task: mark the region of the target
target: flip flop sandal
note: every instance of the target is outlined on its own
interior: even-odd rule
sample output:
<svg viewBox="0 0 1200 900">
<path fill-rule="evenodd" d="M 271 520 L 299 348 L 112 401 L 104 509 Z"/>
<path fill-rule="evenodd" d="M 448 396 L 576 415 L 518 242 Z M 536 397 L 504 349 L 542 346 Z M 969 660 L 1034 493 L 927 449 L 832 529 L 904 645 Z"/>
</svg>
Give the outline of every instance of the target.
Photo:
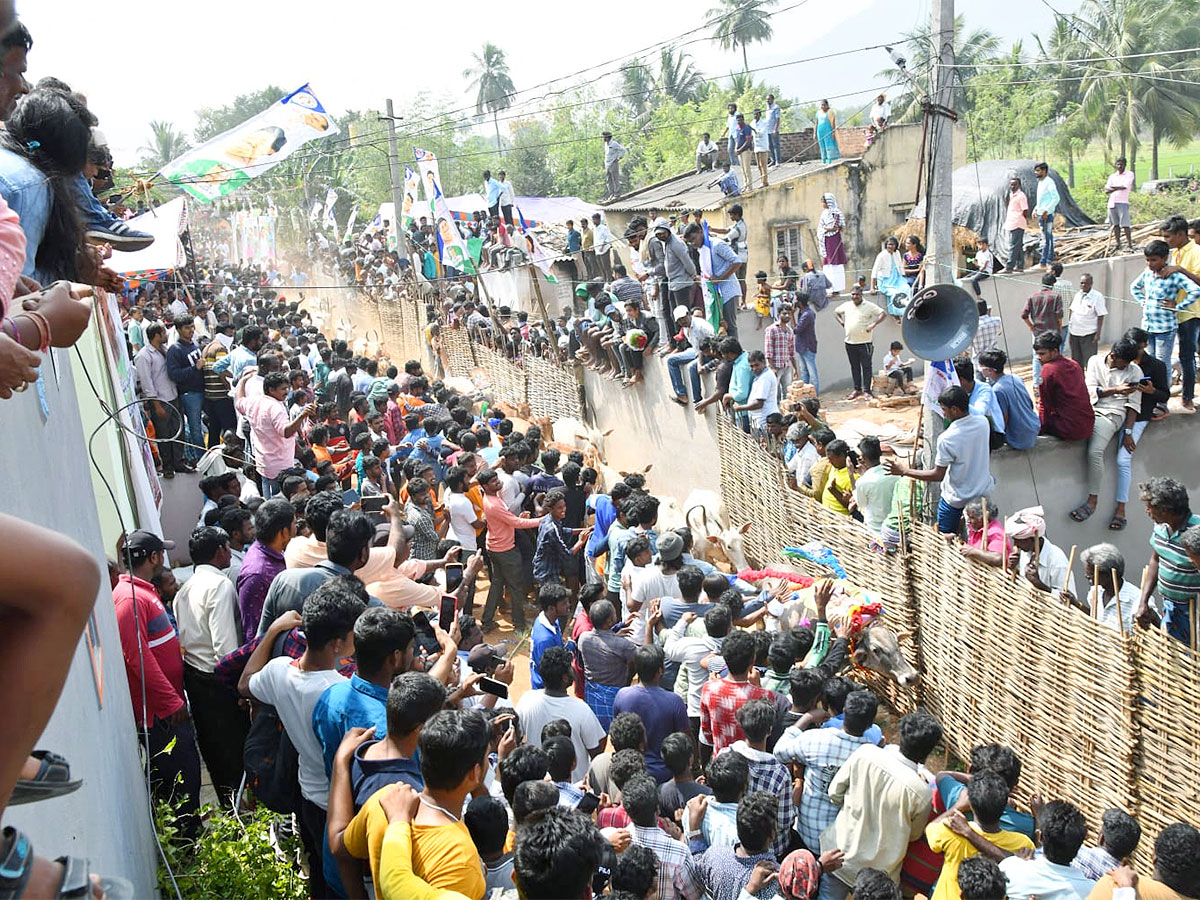
<svg viewBox="0 0 1200 900">
<path fill-rule="evenodd" d="M 1114 516 L 1111 520 L 1108 526 L 1109 530 L 1116 531 L 1123 531 L 1127 523 L 1126 517 L 1120 516 Z"/>
<path fill-rule="evenodd" d="M 1090 518 L 1094 511 L 1085 504 L 1082 504 L 1081 506 L 1071 511 L 1069 515 L 1075 522 L 1083 522 Z"/>
<path fill-rule="evenodd" d="M 15 900 L 22 897 L 32 871 L 34 856 L 32 845 L 23 833 L 12 827 L 5 827 L 0 838 L 0 895 L 0 900 Z M 81 858 L 63 856 L 54 861 L 63 865 L 63 877 L 54 900 L 87 900 L 93 896 L 93 887 L 87 861 Z M 120 878 L 100 878 L 100 885 L 104 900 L 132 900 L 134 893 L 133 885 L 128 880 Z"/>
<path fill-rule="evenodd" d="M 687 400 L 679 397 L 673 394 L 670 399 L 680 406 L 686 407 L 689 405 Z"/>
<path fill-rule="evenodd" d="M 35 802 L 65 795 L 75 791 L 83 784 L 81 779 L 71 780 L 68 760 L 61 756 L 47 750 L 36 750 L 30 755 L 40 761 L 39 769 L 34 779 L 18 779 L 12 793 L 9 803 L 13 805 Z"/>
</svg>

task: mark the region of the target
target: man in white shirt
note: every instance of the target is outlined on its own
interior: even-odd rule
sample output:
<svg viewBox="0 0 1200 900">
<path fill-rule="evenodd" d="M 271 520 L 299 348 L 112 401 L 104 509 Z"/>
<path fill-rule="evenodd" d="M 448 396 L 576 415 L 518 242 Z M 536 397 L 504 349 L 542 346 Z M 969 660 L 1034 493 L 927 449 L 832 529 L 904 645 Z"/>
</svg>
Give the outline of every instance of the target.
<svg viewBox="0 0 1200 900">
<path fill-rule="evenodd" d="M 762 116 L 762 109 L 755 109 L 751 126 L 753 133 L 754 154 L 761 178 L 761 187 L 769 186 L 767 172 L 770 150 L 770 126 L 768 120 Z"/>
<path fill-rule="evenodd" d="M 595 256 L 605 282 L 611 282 L 613 279 L 610 250 L 613 240 L 613 235 L 607 224 L 603 222 L 599 212 L 592 215 L 593 227 Z"/>
<path fill-rule="evenodd" d="M 1102 624 L 1131 633 L 1133 629 L 1133 614 L 1140 600 L 1140 587 L 1124 579 L 1125 561 L 1122 552 L 1111 543 L 1099 543 L 1083 550 L 1080 557 L 1086 581 L 1092 586 L 1084 603 L 1089 609 L 1098 608 L 1097 620 Z M 1161 616 L 1156 598 L 1152 596 L 1150 603 Z"/>
<path fill-rule="evenodd" d="M 703 619 L 706 635 L 702 637 L 686 637 L 687 627 L 696 616 L 691 612 L 683 614 L 672 628 L 660 632 L 666 658 L 678 664 L 687 674 L 687 713 L 698 733 L 699 725 L 702 687 L 708 681 L 709 671 L 704 662 L 710 657 L 719 655 L 724 640 L 732 628 L 730 612 L 727 607 L 718 604 L 711 607 L 705 612 Z M 661 612 L 652 611 L 648 616 L 648 625 L 656 630 L 662 628 Z"/>
<path fill-rule="evenodd" d="M 1035 588 L 1048 593 L 1055 593 L 1072 602 L 1079 603 L 1074 580 L 1066 553 L 1045 538 L 1046 526 L 1042 506 L 1020 510 L 1005 520 L 1005 533 L 1020 553 L 1016 568 Z"/>
<path fill-rule="evenodd" d="M 501 191 L 500 196 L 500 207 L 503 219 L 516 228 L 517 223 L 514 211 L 515 207 L 515 191 L 511 183 L 507 178 L 506 171 L 500 170 L 498 174 Z"/>
<path fill-rule="evenodd" d="M 464 552 L 471 553 L 477 550 L 477 529 L 484 524 L 466 493 L 467 470 L 459 466 L 450 468 L 446 478 L 447 493 L 445 499 L 445 505 L 450 517 L 450 528 L 454 536 L 459 542 Z"/>
<path fill-rule="evenodd" d="M 1088 360 L 1097 354 L 1101 330 L 1107 311 L 1104 295 L 1093 287 L 1093 276 L 1086 272 L 1080 278 L 1080 289 L 1070 306 L 1070 317 L 1068 325 L 1070 350 L 1072 358 L 1082 367 L 1086 367 Z"/>
<path fill-rule="evenodd" d="M 893 490 L 899 478 L 889 473 L 881 463 L 881 447 L 879 439 L 874 436 L 865 436 L 860 442 L 858 449 L 861 457 L 862 472 L 856 480 L 854 490 L 855 501 L 867 527 L 877 534 L 891 511 Z"/>
<path fill-rule="evenodd" d="M 747 358 L 754 377 L 747 402 L 742 404 L 734 403 L 732 408 L 736 411 L 748 411 L 752 432 L 765 433 L 767 416 L 779 411 L 778 398 L 778 378 L 775 373 L 767 364 L 765 354 L 761 351 L 752 351 Z"/>
<path fill-rule="evenodd" d="M 686 334 L 689 346 L 682 350 L 669 354 L 666 358 L 668 373 L 674 394 L 674 400 L 681 405 L 687 406 L 688 400 L 684 377 L 684 373 L 690 364 L 699 357 L 701 344 L 704 339 L 715 337 L 715 329 L 704 317 L 703 310 L 681 304 L 674 309 L 673 316 L 678 327 Z"/>
<path fill-rule="evenodd" d="M 891 116 L 891 107 L 886 98 L 886 95 L 881 93 L 875 100 L 869 114 L 869 123 L 875 125 L 877 129 L 882 130 L 886 127 L 887 123 Z"/>
<path fill-rule="evenodd" d="M 222 801 L 228 799 L 239 786 L 243 770 L 243 746 L 249 726 L 249 719 L 227 687 L 215 679 L 213 672 L 220 659 L 240 647 L 241 637 L 237 622 L 237 594 L 233 584 L 222 571 L 230 562 L 229 538 L 219 527 L 198 527 L 189 539 L 189 550 L 194 569 L 193 574 L 178 591 L 174 603 L 179 641 L 184 657 L 184 683 L 194 721 L 199 749 Z"/>
<path fill-rule="evenodd" d="M 310 886 L 313 896 L 329 896 L 323 873 L 323 847 L 330 778 L 325 773 L 323 750 L 313 727 L 313 711 L 327 687 L 347 679 L 335 669 L 339 660 L 354 653 L 354 624 L 366 607 L 367 595 L 360 582 L 349 577 L 328 579 L 305 600 L 302 615 L 290 610 L 273 622 L 246 665 L 237 687 L 242 695 L 273 706 L 299 756 L 299 781 L 302 798 L 299 818 L 303 842 L 308 853 Z M 270 659 L 276 640 L 295 627 L 302 627 L 308 647 L 298 660 L 283 656 Z"/>
<path fill-rule="evenodd" d="M 704 132 L 698 144 L 696 150 L 696 160 L 697 172 L 711 171 L 715 166 L 719 152 L 718 147 L 711 139 L 710 133 Z"/>
<path fill-rule="evenodd" d="M 566 647 L 552 647 L 545 650 L 539 663 L 539 671 L 545 687 L 524 693 L 517 702 L 515 709 L 521 728 L 529 743 L 540 746 L 542 728 L 554 719 L 564 719 L 572 725 L 570 738 L 576 751 L 575 765 L 571 777 L 573 783 L 586 778 L 590 760 L 602 752 L 606 742 L 606 734 L 592 709 L 582 700 L 567 694 L 567 689 L 574 684 L 571 653 Z"/>
<path fill-rule="evenodd" d="M 1083 814 L 1073 805 L 1065 801 L 1050 801 L 1038 811 L 1037 819 L 1041 837 L 1042 854 L 1032 859 L 1026 859 L 1013 855 L 1001 860 L 999 866 L 1007 881 L 1007 898 L 1011 900 L 1085 900 L 1096 885 L 1082 870 L 1071 865 L 1087 835 L 1087 825 Z"/>
</svg>

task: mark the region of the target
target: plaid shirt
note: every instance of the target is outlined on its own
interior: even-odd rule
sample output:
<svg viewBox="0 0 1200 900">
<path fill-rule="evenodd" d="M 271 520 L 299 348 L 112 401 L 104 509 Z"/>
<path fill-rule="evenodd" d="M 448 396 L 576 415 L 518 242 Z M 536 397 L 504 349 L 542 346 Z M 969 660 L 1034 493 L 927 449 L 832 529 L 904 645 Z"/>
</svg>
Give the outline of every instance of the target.
<svg viewBox="0 0 1200 900">
<path fill-rule="evenodd" d="M 1071 865 L 1094 881 L 1098 881 L 1114 869 L 1122 866 L 1122 862 L 1116 858 L 1103 847 L 1096 847 L 1092 848 L 1081 848 Z"/>
<path fill-rule="evenodd" d="M 1178 329 L 1177 310 L 1189 308 L 1200 296 L 1200 288 L 1181 274 L 1174 273 L 1164 278 L 1158 277 L 1147 269 L 1130 286 L 1131 294 L 1143 307 L 1142 328 L 1151 334 L 1172 332 Z M 1186 295 L 1173 306 L 1164 305 L 1164 301 L 1176 301 L 1181 291 Z M 1169 365 L 1171 360 L 1163 360 Z"/>
<path fill-rule="evenodd" d="M 662 900 L 700 900 L 705 893 L 688 847 L 681 841 L 672 838 L 659 828 L 630 825 L 631 843 L 652 849 L 658 861 L 658 897 Z"/>
<path fill-rule="evenodd" d="M 1022 318 L 1030 322 L 1034 329 L 1035 335 L 1047 331 L 1055 331 L 1061 322 L 1063 311 L 1063 305 L 1061 295 L 1057 292 L 1047 287 L 1043 288 L 1028 298 L 1021 314 Z"/>
<path fill-rule="evenodd" d="M 764 335 L 764 353 L 771 368 L 778 371 L 790 368 L 794 357 L 794 339 L 791 329 L 775 322 L 767 328 Z"/>
<path fill-rule="evenodd" d="M 701 741 L 713 747 L 714 755 L 737 741 L 744 740 L 745 736 L 736 720 L 736 711 L 749 700 L 765 699 L 775 702 L 775 695 L 767 689 L 749 682 L 737 682 L 723 678 L 716 681 L 708 681 L 702 686 L 700 701 Z"/>
<path fill-rule="evenodd" d="M 404 412 L 397 403 L 389 398 L 383 415 L 384 429 L 390 444 L 394 446 L 399 445 L 406 433 L 406 429 L 403 420 Z"/>
<path fill-rule="evenodd" d="M 737 741 L 729 749 L 743 756 L 749 763 L 749 779 L 746 792 L 763 791 L 773 795 L 777 800 L 777 829 L 771 852 L 781 859 L 790 843 L 790 833 L 795 816 L 792 794 L 793 783 L 790 770 L 770 753 L 753 748 L 743 741 Z"/>
<path fill-rule="evenodd" d="M 563 782 L 554 782 L 559 792 L 559 797 L 558 806 L 573 809 L 577 807 L 582 799 L 585 792 L 575 785 L 565 781 Z"/>
<path fill-rule="evenodd" d="M 1002 327 L 1002 321 L 999 316 L 985 315 L 979 318 L 976 334 L 971 346 L 971 356 L 976 359 L 983 351 L 998 348 Z"/>
<path fill-rule="evenodd" d="M 236 695 L 238 691 L 238 683 L 246 665 L 255 650 L 261 642 L 262 637 L 256 637 L 220 659 L 214 670 L 214 676 Z M 298 629 L 292 629 L 283 636 L 279 655 L 299 659 L 304 653 L 307 647 L 306 638 Z M 338 671 L 348 679 L 356 672 L 356 664 L 351 660 L 344 660 Z"/>
<path fill-rule="evenodd" d="M 836 820 L 839 809 L 828 796 L 829 786 L 842 766 L 859 747 L 870 742 L 865 736 L 855 737 L 840 729 L 820 728 L 802 731 L 793 725 L 787 729 L 776 744 L 774 755 L 782 763 L 804 766 L 804 785 L 798 812 L 797 829 L 804 844 L 814 851 L 820 847 L 820 835 Z"/>
</svg>

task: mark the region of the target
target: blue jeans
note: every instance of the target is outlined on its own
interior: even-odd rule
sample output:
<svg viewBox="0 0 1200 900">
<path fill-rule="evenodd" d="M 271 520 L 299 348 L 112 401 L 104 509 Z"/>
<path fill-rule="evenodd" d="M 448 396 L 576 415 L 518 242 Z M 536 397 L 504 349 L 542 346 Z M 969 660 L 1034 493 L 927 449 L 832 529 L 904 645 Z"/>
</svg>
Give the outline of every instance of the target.
<svg viewBox="0 0 1200 900">
<path fill-rule="evenodd" d="M 1035 387 L 1039 386 L 1041 381 L 1041 371 L 1042 365 L 1037 355 L 1036 348 L 1034 348 L 1032 358 L 1032 371 L 1033 383 Z"/>
<path fill-rule="evenodd" d="M 1117 472 L 1116 501 L 1120 503 L 1127 503 L 1131 482 L 1131 465 L 1132 453 L 1124 448 L 1123 444 L 1124 434 L 1123 429 L 1120 434 L 1121 441 L 1116 456 Z M 1136 421 L 1132 427 L 1132 435 L 1135 443 L 1139 441 L 1143 432 L 1149 423 L 1145 421 Z"/>
<path fill-rule="evenodd" d="M 819 376 L 816 362 L 817 356 L 816 351 L 798 351 L 796 355 L 800 379 L 813 386 L 816 393 L 820 393 Z"/>
<path fill-rule="evenodd" d="M 264 500 L 268 500 L 277 495 L 281 495 L 281 480 L 277 478 L 273 479 L 267 478 L 264 474 L 261 477 L 261 492 Z"/>
<path fill-rule="evenodd" d="M 846 900 L 850 892 L 850 887 L 833 874 L 822 874 L 819 883 L 819 890 L 817 900 Z"/>
<path fill-rule="evenodd" d="M 69 183 L 76 200 L 84 226 L 90 229 L 108 229 L 115 223 L 120 221 L 103 207 L 92 192 L 91 187 L 84 175 L 79 172 Z"/>
<path fill-rule="evenodd" d="M 1053 215 L 1048 215 L 1040 223 L 1041 230 L 1043 241 L 1040 262 L 1043 265 L 1048 265 L 1053 261 L 1054 249 L 1053 222 Z"/>
<path fill-rule="evenodd" d="M 736 151 L 737 144 L 734 135 L 731 134 L 728 139 L 727 149 L 731 170 L 736 170 L 738 165 L 738 157 Z"/>
<path fill-rule="evenodd" d="M 937 512 L 937 522 L 939 534 L 958 534 L 963 514 L 963 508 L 951 506 L 942 496 L 939 500 Z"/>
<path fill-rule="evenodd" d="M 691 384 L 693 401 L 697 403 L 701 401 L 703 397 L 698 358 L 687 365 L 687 373 Z"/>
<path fill-rule="evenodd" d="M 685 397 L 687 393 L 684 382 L 683 369 L 696 358 L 698 351 L 690 347 L 684 350 L 673 353 L 666 357 L 668 372 L 673 390 L 677 397 Z"/>
<path fill-rule="evenodd" d="M 1178 602 L 1170 600 L 1162 599 L 1164 627 L 1170 636 L 1190 646 L 1190 605 L 1186 602 Z"/>
<path fill-rule="evenodd" d="M 780 134 L 773 132 L 769 134 L 769 161 L 774 164 L 779 164 L 781 161 L 781 151 Z"/>
<path fill-rule="evenodd" d="M 1147 352 L 1165 365 L 1168 373 L 1168 380 L 1170 380 L 1172 365 L 1172 357 L 1176 335 L 1176 330 L 1166 332 L 1150 333 Z"/>
<path fill-rule="evenodd" d="M 202 422 L 202 411 L 204 396 L 202 391 L 181 393 L 180 398 L 185 421 L 184 426 L 183 438 L 188 442 L 185 451 L 186 459 L 190 462 L 197 462 L 204 454 L 204 434 Z"/>
<path fill-rule="evenodd" d="M 1178 328 L 1179 354 L 1182 372 L 1182 400 L 1187 401 L 1194 400 L 1197 344 L 1200 337 L 1200 318 L 1194 318 L 1180 322 Z"/>
</svg>

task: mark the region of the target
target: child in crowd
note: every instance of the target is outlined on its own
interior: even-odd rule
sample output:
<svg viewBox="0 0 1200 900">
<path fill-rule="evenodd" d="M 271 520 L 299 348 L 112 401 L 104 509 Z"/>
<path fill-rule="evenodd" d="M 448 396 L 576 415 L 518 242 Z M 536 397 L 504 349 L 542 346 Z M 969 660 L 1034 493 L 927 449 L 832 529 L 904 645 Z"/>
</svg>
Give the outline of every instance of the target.
<svg viewBox="0 0 1200 900">
<path fill-rule="evenodd" d="M 882 372 L 889 381 L 886 396 L 891 396 L 897 388 L 904 394 L 917 394 L 917 388 L 912 383 L 915 358 L 902 359 L 903 344 L 897 340 L 890 343 L 889 353 L 884 357 L 884 366 Z"/>
<path fill-rule="evenodd" d="M 757 285 L 754 299 L 755 311 L 757 315 L 756 330 L 762 330 L 763 322 L 771 317 L 771 291 L 768 281 L 768 274 L 761 270 L 755 273 Z"/>
</svg>

